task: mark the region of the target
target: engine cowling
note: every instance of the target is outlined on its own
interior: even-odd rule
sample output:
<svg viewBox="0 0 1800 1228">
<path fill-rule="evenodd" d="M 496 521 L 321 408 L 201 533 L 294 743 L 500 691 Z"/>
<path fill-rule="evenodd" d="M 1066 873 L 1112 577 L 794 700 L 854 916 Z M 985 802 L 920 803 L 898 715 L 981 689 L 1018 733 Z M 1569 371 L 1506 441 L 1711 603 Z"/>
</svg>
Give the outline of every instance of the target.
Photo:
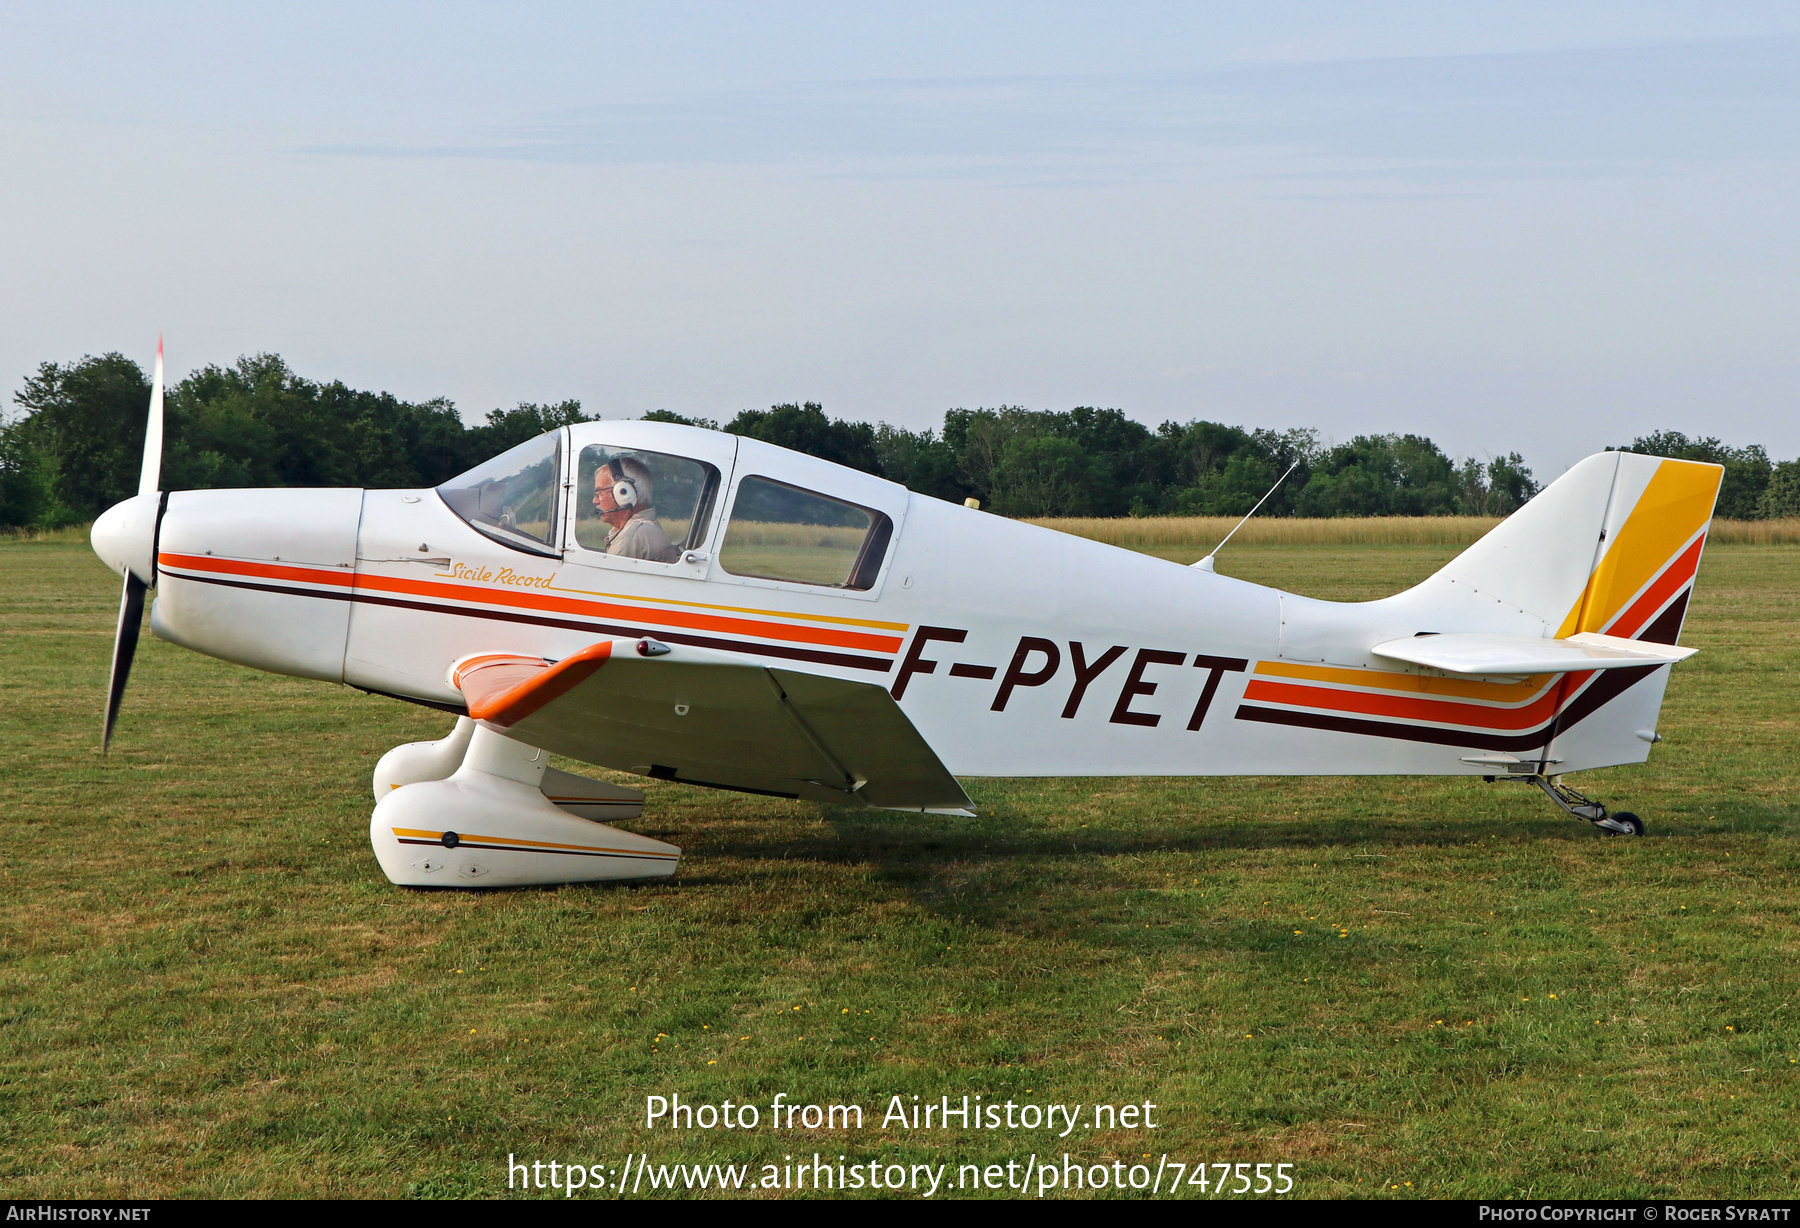
<svg viewBox="0 0 1800 1228">
<path fill-rule="evenodd" d="M 363 491 L 348 488 L 302 489 L 272 488 L 175 492 L 169 495 L 158 544 L 158 591 L 151 618 L 151 630 L 158 637 L 208 655 L 276 673 L 341 682 L 354 585 L 357 542 Z"/>
</svg>

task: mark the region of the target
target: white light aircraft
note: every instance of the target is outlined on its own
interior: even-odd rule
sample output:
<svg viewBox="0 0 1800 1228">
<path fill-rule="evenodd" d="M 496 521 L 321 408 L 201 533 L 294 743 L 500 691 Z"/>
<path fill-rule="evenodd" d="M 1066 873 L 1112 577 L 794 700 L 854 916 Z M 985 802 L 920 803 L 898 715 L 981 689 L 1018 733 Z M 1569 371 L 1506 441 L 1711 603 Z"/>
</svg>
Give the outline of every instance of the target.
<svg viewBox="0 0 1800 1228">
<path fill-rule="evenodd" d="M 1528 782 L 1605 833 L 1641 834 L 1643 823 L 1575 792 L 1562 774 L 1647 759 L 1671 665 L 1695 650 L 1676 647 L 1721 478 L 1720 467 L 1613 451 L 1587 458 L 1429 579 L 1390 598 L 1353 604 L 1314 600 L 1215 574 L 1210 556 L 1191 568 L 919 495 L 886 480 L 749 439 L 667 423 L 602 422 L 559 428 L 430 490 L 254 489 L 160 492 L 162 361 L 160 343 L 139 494 L 109 509 L 92 528 L 93 549 L 124 581 L 103 740 L 111 738 L 150 586 L 153 635 L 205 654 L 275 673 L 320 679 L 458 714 L 445 739 L 395 747 L 375 767 L 371 839 L 381 867 L 395 884 L 492 886 L 669 876 L 681 850 L 609 825 L 639 815 L 644 794 L 547 767 L 547 752 L 650 778 L 853 806 L 959 814 L 971 806 L 958 777 L 1466 774 Z"/>
</svg>

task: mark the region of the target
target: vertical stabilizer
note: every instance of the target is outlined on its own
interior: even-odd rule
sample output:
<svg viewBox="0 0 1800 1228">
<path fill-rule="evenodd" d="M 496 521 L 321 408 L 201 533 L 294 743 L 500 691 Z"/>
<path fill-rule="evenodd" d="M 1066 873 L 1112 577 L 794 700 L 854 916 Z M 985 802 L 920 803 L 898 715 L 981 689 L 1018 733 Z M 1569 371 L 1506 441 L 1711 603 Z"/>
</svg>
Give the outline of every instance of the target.
<svg viewBox="0 0 1800 1228">
<path fill-rule="evenodd" d="M 1585 459 L 1449 565 L 1395 602 L 1436 615 L 1438 630 L 1486 630 L 1527 613 L 1541 636 L 1559 639 L 1586 632 L 1674 645 L 1678 641 L 1723 473 L 1718 466 L 1614 451 Z M 1666 664 L 1640 667 L 1546 674 L 1527 680 L 1533 699 L 1550 718 L 1544 726 L 1516 738 L 1512 750 L 1551 772 L 1642 761 L 1654 741 L 1668 670 Z"/>
<path fill-rule="evenodd" d="M 1408 595 L 1438 605 L 1475 611 L 1498 604 L 1541 620 L 1545 635 L 1562 638 L 1582 631 L 1676 643 L 1723 472 L 1720 466 L 1611 451 L 1584 459 L 1503 523 Z"/>
</svg>

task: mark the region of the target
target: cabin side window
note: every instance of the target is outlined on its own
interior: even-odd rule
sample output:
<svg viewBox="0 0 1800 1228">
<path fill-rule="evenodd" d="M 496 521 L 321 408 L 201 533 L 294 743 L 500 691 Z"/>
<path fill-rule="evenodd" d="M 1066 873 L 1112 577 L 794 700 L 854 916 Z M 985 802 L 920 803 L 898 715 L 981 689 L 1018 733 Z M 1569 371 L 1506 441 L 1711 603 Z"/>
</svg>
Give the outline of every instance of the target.
<svg viewBox="0 0 1800 1228">
<path fill-rule="evenodd" d="M 561 487 L 562 431 L 556 431 L 527 441 L 437 487 L 438 494 L 455 513 L 484 535 L 508 547 L 542 555 L 558 555 L 558 506 Z"/>
<path fill-rule="evenodd" d="M 740 481 L 719 557 L 720 566 L 733 575 L 862 591 L 871 588 L 878 576 L 892 536 L 892 521 L 883 513 L 764 477 L 750 476 Z"/>
<path fill-rule="evenodd" d="M 594 445 L 581 450 L 576 474 L 575 543 L 586 550 L 662 563 L 676 562 L 684 551 L 702 546 L 711 516 L 720 475 L 713 465 L 662 453 Z"/>
</svg>

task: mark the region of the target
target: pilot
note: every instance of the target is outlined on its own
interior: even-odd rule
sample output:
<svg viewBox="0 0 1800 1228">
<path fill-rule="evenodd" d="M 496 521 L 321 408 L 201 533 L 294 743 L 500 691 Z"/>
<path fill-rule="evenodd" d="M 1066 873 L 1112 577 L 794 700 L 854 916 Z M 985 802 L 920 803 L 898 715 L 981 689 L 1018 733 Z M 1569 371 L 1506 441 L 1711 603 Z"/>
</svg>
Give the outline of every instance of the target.
<svg viewBox="0 0 1800 1228">
<path fill-rule="evenodd" d="M 680 553 L 659 524 L 653 502 L 653 478 L 648 468 L 634 458 L 613 458 L 596 471 L 593 504 L 601 519 L 610 526 L 605 551 L 610 555 L 667 563 L 677 561 Z"/>
</svg>

